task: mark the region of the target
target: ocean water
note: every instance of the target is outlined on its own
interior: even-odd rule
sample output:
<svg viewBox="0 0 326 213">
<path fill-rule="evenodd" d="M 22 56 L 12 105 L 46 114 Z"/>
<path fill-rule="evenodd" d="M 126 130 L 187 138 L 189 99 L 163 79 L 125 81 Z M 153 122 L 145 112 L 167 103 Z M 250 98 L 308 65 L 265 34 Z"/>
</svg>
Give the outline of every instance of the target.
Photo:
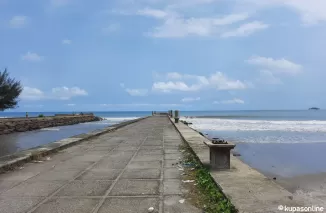
<svg viewBox="0 0 326 213">
<path fill-rule="evenodd" d="M 211 138 L 216 137 L 225 139 L 236 144 L 235 150 L 241 154 L 240 159 L 261 172 L 270 177 L 293 177 L 302 175 L 326 173 L 326 157 L 325 153 L 326 147 L 326 111 L 322 110 L 305 110 L 303 111 L 242 111 L 216 112 L 182 113 L 182 119 L 192 123 L 191 127 L 202 132 Z"/>
<path fill-rule="evenodd" d="M 183 113 L 181 119 L 186 120 L 193 123 L 192 127 L 215 137 L 220 137 L 238 143 L 244 142 L 247 143 L 307 143 L 326 142 L 326 111 L 322 110 L 306 110 L 304 111 L 243 111 L 215 112 Z"/>
</svg>

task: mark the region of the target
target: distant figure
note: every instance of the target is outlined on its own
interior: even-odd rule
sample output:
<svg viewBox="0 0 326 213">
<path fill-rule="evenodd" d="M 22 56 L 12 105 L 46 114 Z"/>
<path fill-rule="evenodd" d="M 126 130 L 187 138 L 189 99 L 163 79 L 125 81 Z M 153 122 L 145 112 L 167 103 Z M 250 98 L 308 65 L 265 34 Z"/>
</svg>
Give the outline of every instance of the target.
<svg viewBox="0 0 326 213">
<path fill-rule="evenodd" d="M 26 111 L 26 118 L 28 118 L 28 113 Z"/>
</svg>

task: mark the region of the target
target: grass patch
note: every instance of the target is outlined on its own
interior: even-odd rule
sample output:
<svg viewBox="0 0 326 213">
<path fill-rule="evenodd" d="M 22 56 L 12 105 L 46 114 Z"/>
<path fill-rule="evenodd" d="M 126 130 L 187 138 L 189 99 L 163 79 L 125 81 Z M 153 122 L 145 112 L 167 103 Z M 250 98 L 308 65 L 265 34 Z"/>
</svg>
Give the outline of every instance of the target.
<svg viewBox="0 0 326 213">
<path fill-rule="evenodd" d="M 208 170 L 204 167 L 188 145 L 184 143 L 184 144 L 180 146 L 180 150 L 182 150 L 183 154 L 183 165 L 188 165 L 189 168 L 185 167 L 185 174 L 184 178 L 189 179 L 194 179 L 196 183 L 195 185 L 187 185 L 190 192 L 188 197 L 196 207 L 203 209 L 205 213 L 236 213 L 238 212 L 227 197 L 226 198 L 211 176 Z"/>
</svg>

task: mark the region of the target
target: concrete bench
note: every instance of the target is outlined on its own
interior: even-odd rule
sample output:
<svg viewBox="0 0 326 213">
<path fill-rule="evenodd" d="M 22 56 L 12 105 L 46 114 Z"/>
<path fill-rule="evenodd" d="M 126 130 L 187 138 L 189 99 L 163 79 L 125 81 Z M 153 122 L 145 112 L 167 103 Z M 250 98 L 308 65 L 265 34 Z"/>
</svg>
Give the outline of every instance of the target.
<svg viewBox="0 0 326 213">
<path fill-rule="evenodd" d="M 221 144 L 215 144 L 210 141 L 204 141 L 204 144 L 208 146 L 210 150 L 210 164 L 213 169 L 230 169 L 230 152 L 232 148 L 233 150 L 235 146 L 236 145 L 231 143 Z"/>
</svg>

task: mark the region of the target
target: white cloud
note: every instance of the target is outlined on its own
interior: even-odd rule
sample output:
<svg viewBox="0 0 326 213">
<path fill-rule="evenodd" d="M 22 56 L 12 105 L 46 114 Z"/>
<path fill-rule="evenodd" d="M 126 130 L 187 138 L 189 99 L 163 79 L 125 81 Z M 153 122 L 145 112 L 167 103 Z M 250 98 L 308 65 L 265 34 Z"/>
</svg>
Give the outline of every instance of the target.
<svg viewBox="0 0 326 213">
<path fill-rule="evenodd" d="M 179 91 L 187 92 L 196 91 L 207 88 L 214 88 L 218 90 L 240 90 L 245 89 L 249 87 L 249 83 L 245 83 L 239 80 L 234 80 L 230 79 L 221 72 L 217 72 L 208 77 L 202 76 L 193 75 L 176 73 L 167 73 L 166 76 L 169 79 L 175 79 L 179 81 L 158 82 L 154 82 L 152 89 L 158 91 L 164 92 Z M 195 83 L 186 83 L 186 81 L 195 81 Z"/>
<path fill-rule="evenodd" d="M 67 106 L 74 107 L 72 106 L 76 106 L 76 104 L 67 104 Z"/>
<path fill-rule="evenodd" d="M 86 96 L 89 94 L 83 89 L 78 88 L 80 87 L 73 87 L 69 88 L 64 86 L 63 87 L 59 87 L 55 88 L 52 89 L 52 94 L 53 98 L 59 99 L 62 100 L 68 100 L 72 98 L 72 97 L 81 96 Z"/>
<path fill-rule="evenodd" d="M 182 77 L 182 75 L 176 72 L 171 72 L 173 73 L 167 73 L 167 78 L 170 79 L 181 79 Z"/>
<path fill-rule="evenodd" d="M 233 24 L 247 19 L 249 15 L 245 14 L 233 14 L 220 18 L 193 18 L 169 17 L 165 19 L 163 25 L 155 27 L 153 31 L 148 33 L 148 35 L 153 37 L 164 38 L 175 37 L 177 38 L 189 36 L 209 36 L 217 34 L 221 31 L 220 27 L 223 26 Z"/>
<path fill-rule="evenodd" d="M 51 92 L 44 92 L 41 90 L 37 88 L 28 87 L 24 87 L 23 91 L 20 97 L 23 99 L 28 100 L 39 100 L 43 99 L 64 100 L 69 100 L 73 97 L 80 96 L 87 96 L 88 94 L 85 90 L 81 89 L 78 87 L 73 87 L 69 88 L 67 87 L 62 87 L 52 88 Z"/>
<path fill-rule="evenodd" d="M 9 22 L 9 26 L 12 28 L 22 28 L 26 26 L 27 26 L 29 19 L 27 16 L 14 16 Z"/>
<path fill-rule="evenodd" d="M 120 107 L 132 107 L 130 108 L 139 107 L 170 107 L 185 106 L 182 104 L 178 104 L 168 103 L 164 104 L 164 103 L 159 104 L 145 103 L 132 103 L 128 104 L 100 104 L 101 107 L 115 107 L 113 108 Z"/>
<path fill-rule="evenodd" d="M 258 0 L 238 0 L 239 4 L 244 4 L 244 3 L 248 4 L 248 6 L 257 10 L 257 9 L 261 9 L 275 7 L 286 7 L 293 10 L 299 14 L 304 24 L 308 25 L 315 24 L 326 21 L 326 1 L 324 0 L 270 0 L 266 1 Z"/>
<path fill-rule="evenodd" d="M 248 36 L 258 31 L 264 30 L 265 29 L 269 27 L 269 25 L 263 23 L 258 21 L 254 21 L 254 22 L 247 23 L 242 25 L 238 28 L 234 30 L 224 32 L 221 35 L 222 38 L 235 37 L 239 37 Z"/>
<path fill-rule="evenodd" d="M 160 19 L 164 18 L 168 16 L 168 13 L 162 10 L 147 8 L 140 10 L 136 13 L 139 15 L 147 16 Z"/>
<path fill-rule="evenodd" d="M 112 23 L 107 26 L 102 28 L 102 32 L 105 34 L 110 34 L 119 30 L 120 28 L 120 24 L 116 23 Z"/>
<path fill-rule="evenodd" d="M 44 98 L 45 96 L 44 97 L 44 92 L 39 89 L 30 87 L 24 87 L 22 92 L 20 96 L 22 99 L 29 100 L 40 100 Z"/>
<path fill-rule="evenodd" d="M 275 77 L 273 73 L 271 71 L 267 70 L 261 70 L 260 73 L 260 77 L 258 79 L 259 82 L 266 84 L 281 84 L 283 83 L 279 78 Z"/>
<path fill-rule="evenodd" d="M 236 98 L 229 100 L 218 101 L 214 101 L 213 104 L 244 104 L 245 102 L 243 100 Z"/>
<path fill-rule="evenodd" d="M 200 97 L 193 98 L 191 97 L 187 97 L 189 98 L 184 98 L 180 101 L 185 102 L 189 102 L 200 101 Z"/>
<path fill-rule="evenodd" d="M 152 87 L 153 90 L 165 92 L 178 91 L 197 91 L 200 89 L 200 85 L 191 85 L 189 86 L 185 83 L 180 81 L 174 82 L 171 81 L 167 82 L 155 82 Z"/>
<path fill-rule="evenodd" d="M 28 52 L 20 58 L 25 61 L 35 62 L 39 62 L 43 60 L 44 58 L 44 57 L 39 55 L 36 53 L 30 52 Z"/>
<path fill-rule="evenodd" d="M 146 89 L 130 89 L 128 88 L 125 90 L 129 95 L 134 96 L 146 96 L 148 94 L 148 90 Z"/>
<path fill-rule="evenodd" d="M 70 45 L 72 42 L 72 41 L 68 39 L 64 39 L 63 41 L 62 39 L 62 44 L 66 45 Z"/>
<path fill-rule="evenodd" d="M 247 63 L 257 66 L 261 68 L 269 70 L 273 72 L 286 73 L 291 74 L 295 74 L 299 73 L 303 70 L 303 66 L 299 64 L 297 64 L 291 61 L 287 60 L 283 58 L 281 59 L 277 59 L 269 58 L 258 56 L 254 56 L 247 60 Z"/>
<path fill-rule="evenodd" d="M 239 90 L 246 89 L 248 86 L 246 84 L 239 80 L 232 80 L 230 79 L 222 73 L 220 72 L 216 72 L 216 73 L 212 75 L 209 79 L 210 84 L 214 87 L 219 90 Z"/>
</svg>

